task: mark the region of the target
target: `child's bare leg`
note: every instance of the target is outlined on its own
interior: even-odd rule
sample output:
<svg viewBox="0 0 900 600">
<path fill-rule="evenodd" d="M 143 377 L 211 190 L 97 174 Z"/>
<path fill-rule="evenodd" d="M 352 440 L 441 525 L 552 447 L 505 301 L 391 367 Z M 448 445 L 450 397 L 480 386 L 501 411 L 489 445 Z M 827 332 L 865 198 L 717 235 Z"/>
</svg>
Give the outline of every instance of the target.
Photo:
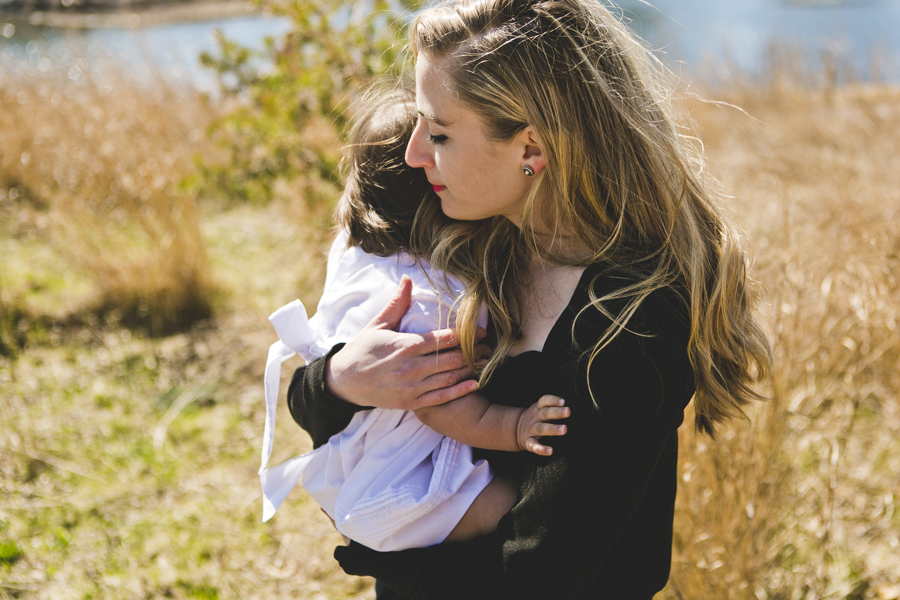
<svg viewBox="0 0 900 600">
<path fill-rule="evenodd" d="M 450 542 L 459 541 L 465 541 L 496 530 L 500 518 L 510 510 L 516 501 L 518 487 L 512 480 L 495 475 L 491 481 L 476 498 L 463 517 L 445 540 Z"/>
</svg>

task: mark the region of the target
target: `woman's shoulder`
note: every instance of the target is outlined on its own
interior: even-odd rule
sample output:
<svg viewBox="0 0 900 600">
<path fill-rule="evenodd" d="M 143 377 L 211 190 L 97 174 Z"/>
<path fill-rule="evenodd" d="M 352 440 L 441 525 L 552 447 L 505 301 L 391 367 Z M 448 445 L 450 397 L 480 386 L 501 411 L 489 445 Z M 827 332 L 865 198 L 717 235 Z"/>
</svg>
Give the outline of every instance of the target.
<svg viewBox="0 0 900 600">
<path fill-rule="evenodd" d="M 691 324 L 690 305 L 684 283 L 678 279 L 669 284 L 642 289 L 642 283 L 648 280 L 649 274 L 646 269 L 630 268 L 606 262 L 596 262 L 586 268 L 579 285 L 579 293 L 574 297 L 571 307 L 577 316 L 579 329 L 585 328 L 603 333 L 619 318 L 627 318 L 628 323 L 621 334 L 645 337 L 661 337 L 686 349 L 690 334 Z M 630 311 L 630 305 L 637 300 L 637 304 Z"/>
<path fill-rule="evenodd" d="M 690 309 L 680 283 L 659 287 L 643 293 L 638 292 L 639 285 L 644 279 L 640 273 L 609 265 L 592 265 L 585 271 L 570 333 L 575 342 L 571 357 L 577 359 L 570 364 L 577 394 L 588 395 L 599 403 L 601 413 L 607 416 L 617 415 L 642 418 L 657 413 L 664 405 L 668 407 L 666 413 L 677 416 L 689 400 L 694 391 L 693 374 L 688 352 L 691 328 Z M 624 325 L 616 332 L 618 318 Z M 595 395 L 588 394 L 585 382 Z"/>
</svg>

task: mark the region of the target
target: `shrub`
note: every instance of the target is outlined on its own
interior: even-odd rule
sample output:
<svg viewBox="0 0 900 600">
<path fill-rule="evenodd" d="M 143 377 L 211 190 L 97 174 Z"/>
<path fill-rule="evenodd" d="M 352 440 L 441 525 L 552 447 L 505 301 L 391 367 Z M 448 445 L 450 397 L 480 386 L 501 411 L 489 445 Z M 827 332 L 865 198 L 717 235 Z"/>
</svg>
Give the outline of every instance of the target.
<svg viewBox="0 0 900 600">
<path fill-rule="evenodd" d="M 265 203 L 277 196 L 292 198 L 299 196 L 312 205 L 335 196 L 340 183 L 337 171 L 345 109 L 355 90 L 375 76 L 401 73 L 405 26 L 403 20 L 416 0 L 375 0 L 348 5 L 338 0 L 259 0 L 266 11 L 291 19 L 292 29 L 282 40 L 268 40 L 264 51 L 253 52 L 219 36 L 219 56 L 203 54 L 202 63 L 218 71 L 221 95 L 234 108 L 210 127 L 210 136 L 224 148 L 230 159 L 220 163 L 201 161 L 201 183 L 209 190 L 254 203 Z"/>
</svg>

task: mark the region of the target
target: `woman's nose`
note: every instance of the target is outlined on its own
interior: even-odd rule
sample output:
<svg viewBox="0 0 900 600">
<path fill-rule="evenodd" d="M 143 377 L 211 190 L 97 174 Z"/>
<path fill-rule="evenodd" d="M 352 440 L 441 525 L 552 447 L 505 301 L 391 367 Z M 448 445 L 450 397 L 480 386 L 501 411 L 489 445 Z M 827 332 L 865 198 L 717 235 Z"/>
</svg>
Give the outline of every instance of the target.
<svg viewBox="0 0 900 600">
<path fill-rule="evenodd" d="M 408 143 L 405 155 L 405 161 L 410 167 L 419 168 L 430 167 L 434 165 L 433 150 L 432 146 L 427 140 L 427 127 L 423 119 L 419 119 Z"/>
</svg>

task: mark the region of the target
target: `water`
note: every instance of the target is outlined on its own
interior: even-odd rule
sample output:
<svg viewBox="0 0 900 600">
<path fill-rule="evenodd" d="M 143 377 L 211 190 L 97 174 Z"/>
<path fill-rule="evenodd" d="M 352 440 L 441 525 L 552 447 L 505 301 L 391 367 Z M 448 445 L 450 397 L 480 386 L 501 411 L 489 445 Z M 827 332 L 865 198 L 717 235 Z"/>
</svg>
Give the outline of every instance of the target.
<svg viewBox="0 0 900 600">
<path fill-rule="evenodd" d="M 685 76 L 707 80 L 726 80 L 735 70 L 752 74 L 768 69 L 773 47 L 791 48 L 804 64 L 816 67 L 835 64 L 852 78 L 900 82 L 900 0 L 651 0 L 619 0 L 628 24 L 663 54 L 666 60 Z M 211 92 L 215 87 L 215 75 L 199 66 L 200 51 L 216 51 L 214 32 L 220 29 L 226 37 L 248 47 L 261 48 L 265 37 L 277 38 L 291 28 L 287 20 L 260 16 L 246 16 L 228 19 L 147 27 L 134 30 L 106 28 L 74 30 L 6 24 L 0 21 L 0 60 L 7 68 L 25 64 L 46 68 L 72 64 L 83 70 L 91 68 L 101 56 L 120 62 L 137 78 L 161 75 Z M 83 60 L 74 63 L 72 48 Z"/>
<path fill-rule="evenodd" d="M 735 70 L 753 74 L 769 67 L 773 49 L 788 50 L 807 66 L 816 67 L 832 64 L 863 80 L 900 81 L 900 0 L 650 0 L 620 0 L 625 16 L 633 19 L 630 26 L 690 76 L 704 68 L 706 77 L 716 75 L 709 70 Z"/>
<path fill-rule="evenodd" d="M 163 77 L 171 83 L 188 85 L 213 94 L 217 87 L 215 73 L 201 66 L 199 60 L 201 52 L 215 53 L 217 49 L 216 32 L 220 30 L 225 37 L 241 45 L 258 50 L 264 48 L 266 38 L 278 38 L 290 30 L 290 23 L 287 19 L 253 15 L 226 19 L 150 26 L 136 29 L 117 28 L 69 29 L 50 27 L 0 23 L 0 60 L 4 66 L 14 69 L 18 67 L 36 67 L 40 70 L 47 70 L 53 66 L 86 70 L 102 69 L 107 60 L 123 65 L 125 74 L 137 79 Z"/>
</svg>

